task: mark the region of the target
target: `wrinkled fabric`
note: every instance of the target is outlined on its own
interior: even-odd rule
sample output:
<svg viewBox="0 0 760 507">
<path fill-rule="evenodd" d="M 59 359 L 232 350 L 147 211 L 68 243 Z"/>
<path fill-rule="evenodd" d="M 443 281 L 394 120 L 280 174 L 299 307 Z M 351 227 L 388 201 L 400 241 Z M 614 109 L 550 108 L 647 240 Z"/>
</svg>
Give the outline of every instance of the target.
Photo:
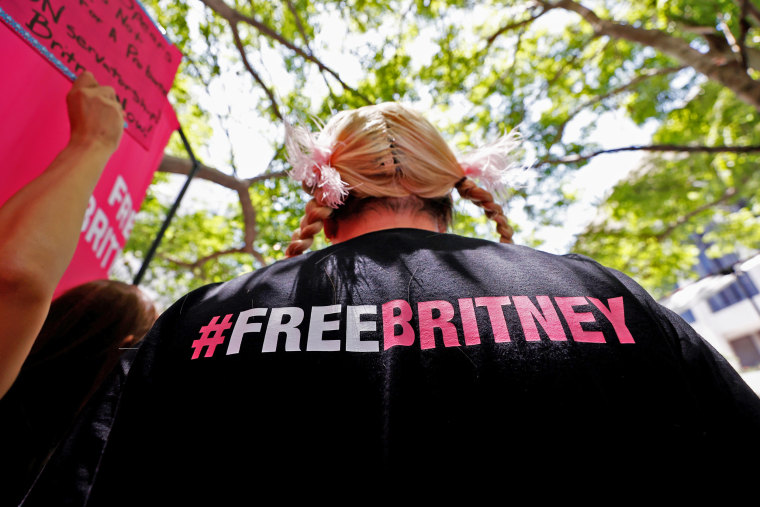
<svg viewBox="0 0 760 507">
<path fill-rule="evenodd" d="M 391 497 L 401 486 L 439 493 L 462 488 L 482 493 L 497 485 L 535 494 L 568 481 L 594 492 L 611 483 L 646 484 L 692 475 L 759 450 L 760 401 L 725 360 L 677 316 L 659 305 L 629 278 L 580 255 L 556 256 L 524 247 L 412 229 L 380 231 L 272 265 L 226 283 L 210 285 L 186 295 L 166 311 L 143 342 L 126 377 L 122 373 L 49 464 L 24 505 L 44 505 L 53 497 L 58 505 L 239 504 L 276 492 L 281 499 L 352 498 L 357 490 L 376 498 Z"/>
</svg>

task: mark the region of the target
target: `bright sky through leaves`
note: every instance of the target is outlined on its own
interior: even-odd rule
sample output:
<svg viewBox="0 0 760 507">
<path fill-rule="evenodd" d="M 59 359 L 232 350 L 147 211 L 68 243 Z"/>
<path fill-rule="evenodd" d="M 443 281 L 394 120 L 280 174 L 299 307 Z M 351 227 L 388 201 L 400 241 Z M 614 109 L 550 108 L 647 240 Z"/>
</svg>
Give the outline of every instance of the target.
<svg viewBox="0 0 760 507">
<path fill-rule="evenodd" d="M 303 210 L 303 195 L 297 186 L 280 177 L 287 168 L 282 157 L 282 117 L 310 124 L 312 115 L 326 121 L 331 112 L 380 101 L 401 100 L 424 112 L 458 151 L 477 146 L 520 124 L 526 140 L 526 161 L 535 160 L 532 184 L 509 191 L 507 217 L 517 228 L 516 242 L 558 253 L 581 252 L 632 276 L 649 290 L 662 294 L 693 274 L 697 237 L 711 244 L 711 255 L 760 246 L 760 184 L 756 169 L 760 147 L 760 8 L 738 0 L 625 0 L 406 0 L 391 2 L 380 0 L 146 0 L 187 58 L 172 92 L 187 135 L 205 166 L 160 249 L 150 277 L 171 293 L 229 278 L 278 260 Z M 184 178 L 170 191 L 153 189 L 127 251 L 139 258 Z M 453 232 L 494 239 L 493 229 L 477 208 L 463 206 Z M 175 138 L 161 165 L 162 173 L 187 174 L 190 166 Z M 160 280 L 162 276 L 173 277 L 171 287 Z"/>
<path fill-rule="evenodd" d="M 236 146 L 235 161 L 241 177 L 256 176 L 265 170 L 274 153 L 272 146 L 282 134 L 282 128 L 273 129 L 272 124 L 254 109 L 249 82 L 236 73 L 228 73 L 223 79 L 215 82 L 209 92 L 199 97 L 204 108 L 225 115 L 232 104 L 235 111 L 226 122 L 227 134 L 221 126 L 218 117 L 212 116 L 213 137 L 205 152 L 204 162 L 220 169 L 228 163 L 230 142 Z M 531 225 L 531 219 L 520 208 L 504 203 L 509 212 L 510 219 L 519 224 L 523 230 L 533 232 L 541 241 L 540 248 L 553 253 L 567 253 L 572 245 L 575 235 L 593 219 L 598 204 L 613 185 L 639 163 L 643 154 L 636 152 L 625 152 L 599 157 L 577 172 L 565 189 L 578 198 L 568 211 L 566 223 L 561 227 Z M 350 49 L 360 48 L 370 43 L 380 44 L 382 29 L 373 34 L 351 34 L 341 19 L 330 14 L 324 14 L 320 23 L 322 29 L 313 44 L 324 64 L 336 70 L 347 83 L 355 86 L 366 74 Z M 622 113 L 605 113 L 597 122 L 597 127 L 588 139 L 607 150 L 627 144 L 646 144 L 650 139 L 653 128 L 639 128 Z M 280 52 L 264 45 L 259 58 L 281 95 L 293 90 L 293 78 L 283 66 Z M 416 69 L 428 63 L 438 48 L 434 41 L 438 34 L 426 29 L 410 45 L 411 67 Z M 205 182 L 196 182 L 188 197 L 203 206 L 224 205 L 230 192 Z M 424 94 L 414 105 L 436 124 L 453 122 L 459 109 L 454 107 L 443 113 L 432 107 L 432 97 Z M 307 87 L 300 92 L 317 104 L 328 94 L 324 80 L 314 67 Z M 573 14 L 559 11 L 538 21 L 538 27 L 560 32 L 574 18 Z M 577 127 L 587 122 L 582 113 L 566 130 L 567 140 L 582 139 Z M 462 26 L 483 24 L 489 11 L 475 8 L 470 21 L 464 20 Z M 169 195 L 182 183 L 178 180 L 171 188 Z M 386 30 L 394 29 L 390 18 Z"/>
</svg>

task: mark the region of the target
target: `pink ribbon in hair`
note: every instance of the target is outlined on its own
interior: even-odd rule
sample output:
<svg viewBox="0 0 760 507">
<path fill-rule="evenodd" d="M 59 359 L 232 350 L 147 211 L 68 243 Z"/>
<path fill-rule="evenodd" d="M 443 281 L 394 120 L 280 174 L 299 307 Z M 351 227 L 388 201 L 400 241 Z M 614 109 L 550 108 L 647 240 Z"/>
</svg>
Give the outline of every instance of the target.
<svg viewBox="0 0 760 507">
<path fill-rule="evenodd" d="M 336 208 L 342 204 L 348 194 L 348 185 L 342 180 L 338 171 L 331 166 L 332 149 L 328 144 L 320 142 L 319 136 L 302 127 L 295 127 L 286 122 L 286 134 L 285 143 L 288 160 L 292 168 L 289 174 L 293 179 L 302 183 L 311 188 L 319 188 L 321 192 L 321 200 L 327 207 Z"/>
<path fill-rule="evenodd" d="M 490 191 L 502 192 L 515 183 L 514 170 L 526 168 L 518 162 L 515 153 L 521 144 L 521 136 L 518 129 L 513 129 L 512 131 L 500 137 L 494 141 L 472 151 L 459 158 L 459 164 L 466 176 L 477 180 L 480 185 Z"/>
</svg>

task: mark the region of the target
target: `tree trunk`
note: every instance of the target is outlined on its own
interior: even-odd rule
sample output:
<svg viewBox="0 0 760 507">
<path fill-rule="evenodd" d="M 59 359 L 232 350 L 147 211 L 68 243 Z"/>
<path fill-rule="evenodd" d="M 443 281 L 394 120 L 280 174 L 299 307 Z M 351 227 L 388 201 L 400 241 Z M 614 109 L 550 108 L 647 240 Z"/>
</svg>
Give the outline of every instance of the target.
<svg viewBox="0 0 760 507">
<path fill-rule="evenodd" d="M 693 68 L 710 79 L 721 84 L 732 91 L 743 101 L 760 111 L 760 84 L 749 76 L 741 65 L 733 60 L 724 63 L 722 58 L 712 58 L 711 52 L 704 54 L 691 47 L 687 41 L 658 30 L 644 29 L 599 18 L 593 11 L 572 0 L 561 0 L 557 2 L 548 4 L 554 7 L 560 7 L 578 14 L 591 24 L 596 33 L 614 38 L 627 40 L 645 45 L 674 58 L 683 64 Z"/>
</svg>

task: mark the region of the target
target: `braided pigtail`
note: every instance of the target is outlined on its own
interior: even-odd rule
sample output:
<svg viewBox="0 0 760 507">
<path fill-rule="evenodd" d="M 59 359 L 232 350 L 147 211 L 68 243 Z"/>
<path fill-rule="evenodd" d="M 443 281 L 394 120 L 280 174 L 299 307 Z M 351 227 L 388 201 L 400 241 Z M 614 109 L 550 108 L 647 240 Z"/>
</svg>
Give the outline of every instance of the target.
<svg viewBox="0 0 760 507">
<path fill-rule="evenodd" d="M 339 173 L 332 164 L 333 153 L 332 140 L 321 133 L 313 133 L 302 127 L 295 127 L 285 122 L 286 136 L 285 143 L 288 161 L 291 165 L 290 176 L 301 183 L 304 190 L 314 196 L 306 205 L 304 215 L 301 220 L 299 230 L 292 235 L 291 242 L 286 250 L 286 257 L 292 257 L 301 254 L 311 246 L 315 236 L 323 228 L 325 219 L 330 216 L 333 210 L 341 205 L 348 194 L 348 186 L 341 178 Z"/>
<path fill-rule="evenodd" d="M 324 227 L 324 220 L 332 214 L 333 210 L 331 207 L 319 204 L 316 198 L 312 198 L 306 205 L 304 215 L 301 220 L 299 230 L 294 233 L 290 243 L 286 250 L 286 257 L 293 257 L 301 254 L 309 248 L 314 241 L 314 237 Z"/>
<path fill-rule="evenodd" d="M 521 164 L 517 155 L 521 144 L 521 136 L 518 128 L 498 138 L 494 141 L 472 151 L 459 159 L 459 165 L 464 175 L 455 185 L 461 197 L 469 200 L 483 208 L 487 217 L 496 222 L 501 243 L 513 243 L 513 229 L 508 223 L 501 206 L 495 202 L 492 192 L 502 196 L 509 187 L 520 186 L 519 176 L 527 168 Z M 474 178 L 479 182 L 480 186 L 471 180 Z"/>
<path fill-rule="evenodd" d="M 486 216 L 497 224 L 496 230 L 500 235 L 500 242 L 505 243 L 513 243 L 512 237 L 514 232 L 513 228 L 509 224 L 501 206 L 495 202 L 491 193 L 484 189 L 478 186 L 472 181 L 465 177 L 460 180 L 455 186 L 461 197 L 469 200 L 484 209 Z"/>
</svg>

